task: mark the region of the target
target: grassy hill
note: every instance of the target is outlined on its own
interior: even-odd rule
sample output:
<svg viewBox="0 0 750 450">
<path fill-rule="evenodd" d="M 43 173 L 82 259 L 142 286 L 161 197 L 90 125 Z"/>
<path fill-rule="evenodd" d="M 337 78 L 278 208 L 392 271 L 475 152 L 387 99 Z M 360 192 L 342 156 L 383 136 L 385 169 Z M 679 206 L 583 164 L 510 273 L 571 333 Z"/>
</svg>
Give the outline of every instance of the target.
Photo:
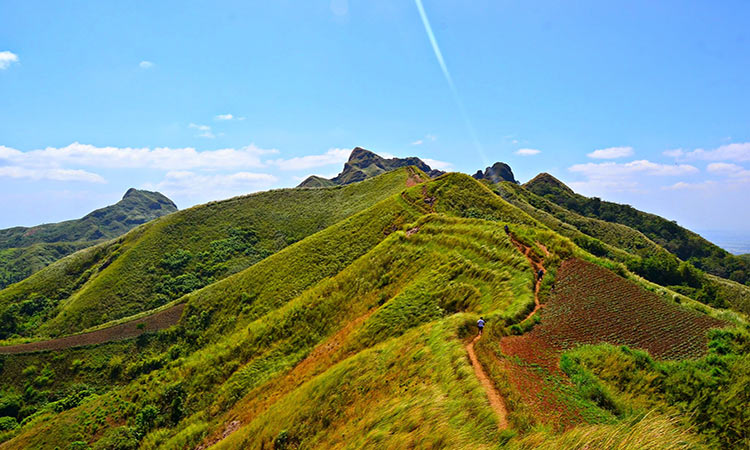
<svg viewBox="0 0 750 450">
<path fill-rule="evenodd" d="M 73 332 L 145 310 L 158 307 L 187 293 L 242 270 L 284 247 L 351 215 L 405 188 L 407 179 L 421 176 L 417 170 L 405 168 L 352 186 L 323 190 L 292 189 L 271 191 L 193 207 L 145 224 L 116 239 L 79 252 L 52 265 L 21 282 L 0 291 L 0 317 L 4 317 L 0 338 L 6 338 L 14 334 L 25 336 L 54 336 Z"/>
<path fill-rule="evenodd" d="M 80 219 L 31 227 L 17 227 L 0 230 L 0 289 L 25 278 L 64 256 L 99 242 L 117 237 L 138 225 L 178 210 L 173 202 L 158 192 L 129 189 L 118 203 L 93 211 Z"/>
<path fill-rule="evenodd" d="M 706 272 L 744 284 L 750 283 L 750 263 L 746 260 L 733 255 L 696 234 L 664 218 L 637 210 L 631 206 L 603 201 L 598 198 L 588 198 L 575 193 L 561 182 L 548 174 L 540 174 L 523 186 L 534 193 L 581 215 L 624 225 L 641 232 L 653 241 L 683 260 Z"/>
<path fill-rule="evenodd" d="M 631 274 L 622 263 L 591 254 L 540 218 L 561 220 L 542 210 L 516 207 L 470 176 L 450 173 L 431 180 L 411 167 L 343 187 L 274 191 L 198 207 L 144 225 L 119 239 L 57 262 L 60 278 L 108 260 L 115 251 L 124 250 L 102 273 L 128 253 L 147 255 L 149 239 L 173 239 L 149 264 L 191 269 L 207 239 L 239 239 L 248 244 L 246 231 L 225 237 L 227 226 L 251 226 L 259 238 L 248 247 L 270 251 L 254 264 L 232 255 L 236 270 L 184 295 L 185 311 L 176 326 L 130 340 L 42 353 L 7 355 L 0 357 L 0 448 L 444 448 L 590 448 L 593 442 L 616 448 L 731 448 L 747 441 L 747 421 L 742 408 L 750 384 L 747 324 L 739 314 L 716 319 L 723 314 Z M 476 346 L 481 368 L 471 365 L 466 348 L 475 342 L 476 320 L 482 315 L 488 325 Z M 279 229 L 300 238 L 274 248 L 265 236 Z M 499 392 L 508 409 L 501 412 L 487 401 L 487 389 Z M 548 411 L 561 411 L 574 419 L 550 425 Z M 535 353 L 534 342 L 548 343 L 554 352 Z M 524 392 L 542 392 L 542 407 Z M 589 346 L 600 339 L 625 347 Z M 537 292 L 536 266 L 546 269 Z M 620 324 L 616 307 L 625 308 L 628 320 Z M 540 383 L 525 386 L 519 372 Z M 508 415 L 509 428 L 500 427 L 500 415 Z M 486 373 L 490 384 L 482 384 L 476 373 Z M 542 361 L 527 361 L 526 355 L 540 355 Z M 665 324 L 682 333 L 668 333 Z M 715 325 L 723 330 L 703 333 Z M 718 386 L 721 395 L 709 395 Z"/>
</svg>

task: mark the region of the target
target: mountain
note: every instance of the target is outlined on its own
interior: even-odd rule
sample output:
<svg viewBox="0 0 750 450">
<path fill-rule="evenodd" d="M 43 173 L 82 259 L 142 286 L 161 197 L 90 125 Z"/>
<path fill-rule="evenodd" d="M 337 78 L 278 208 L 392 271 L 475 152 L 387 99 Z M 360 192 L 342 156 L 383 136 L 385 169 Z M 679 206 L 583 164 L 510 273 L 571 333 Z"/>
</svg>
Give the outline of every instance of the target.
<svg viewBox="0 0 750 450">
<path fill-rule="evenodd" d="M 445 173 L 441 171 L 432 169 L 420 159 L 415 157 L 403 158 L 394 158 L 386 159 L 368 150 L 356 146 L 352 151 L 348 160 L 345 164 L 343 170 L 335 177 L 329 180 L 315 175 L 308 177 L 297 187 L 311 188 L 328 187 L 336 185 L 344 185 L 360 181 L 401 167 L 414 166 L 429 176 L 433 178 Z"/>
<path fill-rule="evenodd" d="M 630 206 L 604 201 L 598 198 L 588 198 L 578 194 L 549 174 L 543 173 L 523 185 L 526 189 L 534 193 L 583 216 L 595 218 L 609 222 L 622 224 L 641 232 L 650 239 L 678 257 L 709 273 L 744 284 L 750 283 L 750 264 L 747 260 L 735 256 L 697 234 L 680 226 L 676 223 L 653 214 L 642 212 Z"/>
<path fill-rule="evenodd" d="M 486 180 L 492 183 L 498 183 L 502 181 L 509 181 L 518 184 L 514 177 L 512 170 L 509 165 L 501 162 L 496 162 L 491 166 L 486 168 L 484 172 L 480 170 L 473 175 L 473 178 L 480 180 Z"/>
<path fill-rule="evenodd" d="M 94 211 L 79 219 L 30 227 L 17 227 L 0 230 L 0 289 L 25 278 L 62 257 L 101 241 L 117 237 L 139 225 L 177 210 L 176 204 L 158 192 L 130 189 L 126 192 L 121 200 L 115 204 Z"/>
<path fill-rule="evenodd" d="M 407 166 L 343 186 L 275 190 L 201 205 L 156 219 L 121 236 L 63 258 L 25 280 L 0 291 L 0 324 L 14 324 L 0 344 L 0 448 L 183 449 L 296 448 L 663 448 L 668 449 L 741 448 L 747 440 L 750 349 L 747 317 L 740 311 L 716 308 L 692 291 L 650 281 L 629 269 L 652 259 L 673 257 L 689 276 L 700 275 L 639 230 L 580 214 L 510 181 L 492 183 L 455 172 L 431 179 L 417 167 Z M 480 336 L 476 325 L 480 316 L 487 322 Z M 732 289 L 745 287 L 721 278 Z"/>
</svg>

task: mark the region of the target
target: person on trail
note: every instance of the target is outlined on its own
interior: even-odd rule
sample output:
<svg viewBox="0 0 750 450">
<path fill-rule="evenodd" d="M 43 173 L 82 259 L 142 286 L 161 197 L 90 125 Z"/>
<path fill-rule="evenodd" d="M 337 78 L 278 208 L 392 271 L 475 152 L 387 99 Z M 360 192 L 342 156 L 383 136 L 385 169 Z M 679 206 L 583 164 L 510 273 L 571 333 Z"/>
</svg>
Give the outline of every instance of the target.
<svg viewBox="0 0 750 450">
<path fill-rule="evenodd" d="M 538 272 L 538 280 L 541 280 L 543 278 L 544 274 L 544 270 L 540 268 Z"/>
<path fill-rule="evenodd" d="M 505 233 L 508 234 L 510 233 L 510 230 L 508 225 L 506 224 L 504 227 Z"/>
<path fill-rule="evenodd" d="M 482 335 L 483 329 L 485 325 L 485 322 L 483 318 L 481 316 L 480 318 L 477 322 L 478 332 L 479 335 Z"/>
</svg>

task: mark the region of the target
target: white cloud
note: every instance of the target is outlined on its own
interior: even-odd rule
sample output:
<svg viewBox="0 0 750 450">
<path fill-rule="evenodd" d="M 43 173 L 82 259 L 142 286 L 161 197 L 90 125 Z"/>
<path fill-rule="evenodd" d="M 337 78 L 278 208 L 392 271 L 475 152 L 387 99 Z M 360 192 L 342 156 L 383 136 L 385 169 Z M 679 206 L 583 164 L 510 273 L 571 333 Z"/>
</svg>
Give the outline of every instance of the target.
<svg viewBox="0 0 750 450">
<path fill-rule="evenodd" d="M 572 188 L 588 193 L 595 193 L 603 191 L 638 191 L 643 189 L 643 183 L 637 178 L 644 175 L 653 176 L 678 176 L 692 174 L 699 172 L 696 167 L 689 165 L 668 165 L 656 163 L 646 160 L 639 160 L 626 163 L 619 163 L 611 162 L 578 164 L 571 166 L 568 170 L 586 177 L 585 181 L 570 183 Z"/>
<path fill-rule="evenodd" d="M 276 165 L 283 170 L 302 170 L 335 164 L 342 164 L 347 161 L 351 152 L 351 149 L 331 148 L 323 154 L 313 155 L 308 155 L 300 157 L 295 157 L 288 159 L 278 159 L 270 162 Z"/>
<path fill-rule="evenodd" d="M 0 168 L 0 177 L 7 177 L 19 179 L 24 178 L 35 180 L 72 181 L 77 181 L 97 183 L 106 183 L 105 179 L 98 174 L 76 169 L 38 169 L 15 166 L 4 166 Z"/>
<path fill-rule="evenodd" d="M 624 146 L 620 147 L 611 147 L 602 149 L 598 149 L 592 152 L 587 154 L 588 157 L 596 159 L 615 159 L 619 158 L 626 157 L 633 155 L 633 148 L 628 146 Z"/>
<path fill-rule="evenodd" d="M 707 167 L 708 172 L 716 174 L 723 175 L 736 179 L 742 178 L 743 179 L 750 179 L 750 170 L 748 170 L 743 167 L 732 163 L 719 162 L 715 163 L 710 163 Z"/>
<path fill-rule="evenodd" d="M 667 150 L 663 152 L 664 155 L 669 157 L 678 158 L 684 155 L 684 151 L 681 149 L 673 149 L 671 150 Z"/>
<path fill-rule="evenodd" d="M 687 152 L 680 150 L 673 150 L 664 152 L 665 155 L 688 160 L 728 161 L 743 162 L 750 161 L 750 142 L 734 143 L 721 146 L 711 150 L 699 149 Z"/>
<path fill-rule="evenodd" d="M 139 67 L 143 69 L 149 69 L 153 67 L 154 66 L 154 62 L 144 60 L 139 63 Z"/>
<path fill-rule="evenodd" d="M 268 173 L 239 172 L 227 174 L 204 174 L 187 171 L 171 171 L 166 173 L 164 179 L 157 184 L 147 183 L 144 188 L 159 191 L 169 196 L 189 197 L 193 199 L 209 199 L 224 198 L 253 192 L 262 189 L 268 188 L 277 181 L 276 177 Z"/>
<path fill-rule="evenodd" d="M 452 163 L 428 158 L 421 158 L 426 164 L 430 166 L 430 168 L 445 171 L 450 171 L 453 167 Z"/>
<path fill-rule="evenodd" d="M 521 148 L 523 149 L 520 149 L 515 152 L 517 155 L 526 156 L 532 156 L 541 153 L 541 151 L 537 149 L 525 148 Z"/>
<path fill-rule="evenodd" d="M 199 137 L 210 138 L 214 138 L 216 137 L 211 130 L 211 127 L 207 125 L 196 124 L 194 123 L 190 123 L 188 127 L 196 129 L 200 132 L 195 136 Z"/>
<path fill-rule="evenodd" d="M 427 134 L 422 138 L 418 139 L 410 144 L 414 146 L 421 145 L 427 141 L 432 142 L 433 142 L 437 140 L 436 136 L 432 134 Z"/>
<path fill-rule="evenodd" d="M 231 148 L 214 150 L 200 151 L 190 147 L 181 148 L 158 147 L 153 149 L 146 147 L 141 148 L 119 147 L 99 147 L 75 142 L 65 147 L 59 148 L 52 147 L 24 152 L 8 147 L 0 146 L 0 162 L 4 160 L 13 165 L 42 168 L 57 168 L 67 166 L 80 166 L 117 169 L 128 168 L 160 169 L 165 170 L 221 169 L 256 168 L 265 166 L 261 156 L 279 153 L 274 149 L 267 150 L 259 148 L 252 144 L 238 149 Z"/>
<path fill-rule="evenodd" d="M 717 183 L 711 180 L 697 183 L 690 183 L 682 181 L 676 183 L 672 185 L 661 188 L 664 190 L 673 190 L 677 191 L 682 190 L 704 190 L 712 188 L 718 185 Z"/>
<path fill-rule="evenodd" d="M 663 176 L 675 176 L 696 173 L 700 170 L 693 166 L 684 164 L 676 165 L 671 165 L 655 163 L 647 160 L 638 160 L 626 163 L 618 163 L 612 162 L 577 164 L 570 167 L 570 171 L 583 174 L 591 178 L 605 178 L 626 176 L 636 174 L 641 174 Z"/>
<path fill-rule="evenodd" d="M 0 70 L 7 69 L 12 63 L 20 61 L 17 55 L 9 51 L 2 51 L 0 54 Z"/>
<path fill-rule="evenodd" d="M 234 119 L 234 116 L 231 114 L 220 114 L 215 116 L 215 120 L 222 121 L 228 121 Z"/>
</svg>

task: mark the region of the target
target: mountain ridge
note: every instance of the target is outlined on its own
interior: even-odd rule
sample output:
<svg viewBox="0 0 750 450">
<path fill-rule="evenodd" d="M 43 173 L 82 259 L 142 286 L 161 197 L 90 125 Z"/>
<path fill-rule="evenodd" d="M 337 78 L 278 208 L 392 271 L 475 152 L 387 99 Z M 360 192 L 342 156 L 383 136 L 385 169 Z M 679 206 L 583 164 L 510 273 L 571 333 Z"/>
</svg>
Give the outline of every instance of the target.
<svg viewBox="0 0 750 450">
<path fill-rule="evenodd" d="M 296 187 L 301 188 L 311 188 L 328 187 L 348 184 L 361 181 L 380 174 L 403 167 L 414 166 L 433 178 L 446 172 L 433 169 L 417 157 L 397 158 L 396 157 L 387 159 L 380 156 L 373 152 L 360 147 L 354 147 L 342 171 L 336 176 L 329 179 L 312 174 Z"/>
</svg>

